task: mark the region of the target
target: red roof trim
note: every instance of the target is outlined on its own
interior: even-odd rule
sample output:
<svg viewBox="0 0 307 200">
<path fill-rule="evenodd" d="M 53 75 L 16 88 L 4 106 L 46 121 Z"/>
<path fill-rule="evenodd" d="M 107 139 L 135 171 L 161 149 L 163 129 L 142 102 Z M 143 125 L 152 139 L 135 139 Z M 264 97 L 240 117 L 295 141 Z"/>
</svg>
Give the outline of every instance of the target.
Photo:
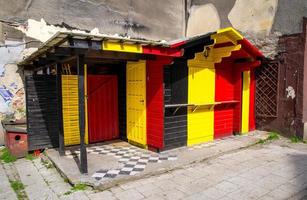
<svg viewBox="0 0 307 200">
<path fill-rule="evenodd" d="M 183 54 L 183 53 L 182 49 L 174 48 L 165 48 L 149 46 L 143 46 L 143 54 L 151 54 L 163 56 L 177 57 L 181 57 Z"/>
<path fill-rule="evenodd" d="M 245 51 L 249 54 L 254 57 L 264 57 L 264 56 L 261 51 L 248 41 L 247 39 L 243 38 L 243 40 L 239 40 L 238 43 L 242 45 L 242 47 L 244 50 Z"/>
</svg>

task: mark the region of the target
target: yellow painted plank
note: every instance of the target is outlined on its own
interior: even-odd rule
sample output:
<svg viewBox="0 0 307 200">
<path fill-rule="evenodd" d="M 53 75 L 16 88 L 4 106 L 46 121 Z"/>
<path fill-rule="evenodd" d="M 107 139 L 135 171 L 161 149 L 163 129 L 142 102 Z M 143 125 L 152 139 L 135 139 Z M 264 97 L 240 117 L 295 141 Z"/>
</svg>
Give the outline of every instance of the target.
<svg viewBox="0 0 307 200">
<path fill-rule="evenodd" d="M 139 44 L 130 44 L 118 42 L 103 41 L 102 44 L 102 49 L 108 51 L 114 51 L 127 52 L 138 53 L 142 53 L 142 46 Z"/>
<path fill-rule="evenodd" d="M 65 146 L 81 144 L 80 143 L 79 118 L 79 112 L 78 91 L 78 80 L 77 75 L 62 75 L 62 104 L 63 122 L 64 138 L 64 142 Z M 88 143 L 88 135 L 86 131 L 85 138 L 85 142 Z"/>
<path fill-rule="evenodd" d="M 242 114 L 241 129 L 241 133 L 247 133 L 249 130 L 249 113 L 250 95 L 250 71 L 244 71 L 243 74 L 243 78 L 242 95 Z"/>
<path fill-rule="evenodd" d="M 146 130 L 146 61 L 140 61 L 138 62 L 128 62 L 127 65 L 126 79 L 127 111 L 127 136 L 128 140 L 137 143 L 141 145 L 147 145 Z"/>
<path fill-rule="evenodd" d="M 215 69 L 210 68 L 198 67 L 189 67 L 188 88 L 188 103 L 197 105 L 208 104 L 214 103 L 215 99 Z M 188 110 L 188 139 L 187 144 L 192 145 L 213 140 L 214 134 L 214 110 L 207 106 L 201 106 L 195 109 L 191 106 Z"/>
</svg>

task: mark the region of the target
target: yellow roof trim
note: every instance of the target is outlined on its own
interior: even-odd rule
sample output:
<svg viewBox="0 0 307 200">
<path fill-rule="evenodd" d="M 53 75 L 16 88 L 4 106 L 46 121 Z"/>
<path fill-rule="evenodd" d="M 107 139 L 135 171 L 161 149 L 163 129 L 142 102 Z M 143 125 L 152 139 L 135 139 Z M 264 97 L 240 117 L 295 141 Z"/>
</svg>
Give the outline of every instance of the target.
<svg viewBox="0 0 307 200">
<path fill-rule="evenodd" d="M 233 28 L 232 27 L 228 27 L 228 28 L 221 29 L 217 31 L 217 33 L 212 35 L 211 38 L 214 39 L 216 44 L 220 43 L 231 42 L 234 44 L 237 44 L 237 41 L 243 39 L 243 36 L 237 31 Z"/>
</svg>

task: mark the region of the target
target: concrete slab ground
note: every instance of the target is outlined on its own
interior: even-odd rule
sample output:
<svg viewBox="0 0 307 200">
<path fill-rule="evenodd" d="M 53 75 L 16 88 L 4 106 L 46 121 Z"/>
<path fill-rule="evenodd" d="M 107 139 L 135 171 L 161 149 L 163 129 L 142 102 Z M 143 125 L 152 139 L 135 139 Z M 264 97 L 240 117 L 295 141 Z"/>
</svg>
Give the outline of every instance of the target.
<svg viewBox="0 0 307 200">
<path fill-rule="evenodd" d="M 21 159 L 13 163 L 0 163 L 0 199 L 8 199 L 13 200 L 17 198 L 9 184 L 9 180 L 13 178 L 22 182 L 26 194 L 24 199 L 56 199 L 71 200 L 75 199 L 94 200 L 106 199 L 111 200 L 122 200 L 135 199 L 146 200 L 159 199 L 164 200 L 189 199 L 204 199 L 208 200 L 221 199 L 233 200 L 242 199 L 252 200 L 256 199 L 265 200 L 280 199 L 299 200 L 303 200 L 307 199 L 307 144 L 301 143 L 293 143 L 287 138 L 280 137 L 280 139 L 269 141 L 232 150 L 204 159 L 163 172 L 150 175 L 142 175 L 145 171 L 129 177 L 142 176 L 136 180 L 122 181 L 102 191 L 88 187 L 81 189 L 71 186 L 58 172 L 43 155 L 33 160 Z M 245 144 L 252 139 L 248 137 L 245 136 L 232 139 L 231 138 L 213 143 L 186 148 L 179 150 L 189 154 L 191 153 L 199 156 L 198 152 L 218 148 L 222 145 L 233 146 L 237 146 L 239 140 Z M 169 161 L 169 163 L 175 163 L 179 165 L 180 156 L 178 153 L 178 159 Z M 261 134 L 254 134 L 254 138 L 262 137 Z M 156 166 L 168 163 L 163 161 L 160 163 L 156 163 Z M 150 163 L 146 168 L 152 167 Z"/>
<path fill-rule="evenodd" d="M 66 156 L 61 157 L 56 149 L 52 149 L 46 150 L 47 157 L 53 162 L 56 167 L 72 184 L 76 184 L 82 182 L 101 190 L 109 188 L 120 183 L 124 183 L 157 175 L 183 168 L 188 165 L 204 161 L 207 159 L 216 157 L 227 152 L 234 152 L 252 145 L 259 141 L 259 139 L 265 139 L 269 133 L 256 131 L 242 136 L 234 136 L 202 144 L 189 147 L 184 147 L 160 153 L 156 153 L 136 147 L 122 141 L 116 141 L 92 145 L 88 146 L 88 174 L 82 175 L 79 170 L 79 156 L 78 147 L 67 148 Z"/>
</svg>

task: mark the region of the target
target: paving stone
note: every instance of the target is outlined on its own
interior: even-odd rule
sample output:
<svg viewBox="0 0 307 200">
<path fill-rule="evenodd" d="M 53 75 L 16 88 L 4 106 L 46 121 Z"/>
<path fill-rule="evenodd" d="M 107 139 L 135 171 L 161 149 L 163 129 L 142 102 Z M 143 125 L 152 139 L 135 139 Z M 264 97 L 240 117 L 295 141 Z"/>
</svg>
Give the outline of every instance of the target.
<svg viewBox="0 0 307 200">
<path fill-rule="evenodd" d="M 184 193 L 176 189 L 173 189 L 166 192 L 163 192 L 162 194 L 163 198 L 170 200 L 172 200 L 183 199 L 185 195 Z"/>
<path fill-rule="evenodd" d="M 101 199 L 110 200 L 114 200 L 116 199 L 114 195 L 109 191 L 105 191 L 101 192 L 95 193 L 88 195 L 89 199 L 94 200 L 103 200 Z"/>
<path fill-rule="evenodd" d="M 149 184 L 142 185 L 136 188 L 136 190 L 140 192 L 143 196 L 148 197 L 152 196 L 153 195 L 157 195 L 162 193 L 163 191 L 162 189 L 152 183 L 147 183 Z"/>
<path fill-rule="evenodd" d="M 17 199 L 17 197 L 15 193 L 12 188 L 11 189 L 10 183 L 6 175 L 1 163 L 0 164 L 0 189 L 1 199 L 6 200 L 10 200 Z"/>
<path fill-rule="evenodd" d="M 135 200 L 139 200 L 144 198 L 145 197 L 141 194 L 135 189 L 130 189 L 117 193 L 115 193 L 115 197 L 121 200 L 131 200 L 131 199 Z"/>
<path fill-rule="evenodd" d="M 58 197 L 49 187 L 31 161 L 26 161 L 23 159 L 19 160 L 15 163 L 15 165 L 17 170 L 20 176 L 20 178 L 22 182 L 25 186 L 25 190 L 27 195 L 31 200 L 40 199 L 58 199 Z M 26 168 L 27 169 L 25 174 L 24 172 Z"/>
</svg>

